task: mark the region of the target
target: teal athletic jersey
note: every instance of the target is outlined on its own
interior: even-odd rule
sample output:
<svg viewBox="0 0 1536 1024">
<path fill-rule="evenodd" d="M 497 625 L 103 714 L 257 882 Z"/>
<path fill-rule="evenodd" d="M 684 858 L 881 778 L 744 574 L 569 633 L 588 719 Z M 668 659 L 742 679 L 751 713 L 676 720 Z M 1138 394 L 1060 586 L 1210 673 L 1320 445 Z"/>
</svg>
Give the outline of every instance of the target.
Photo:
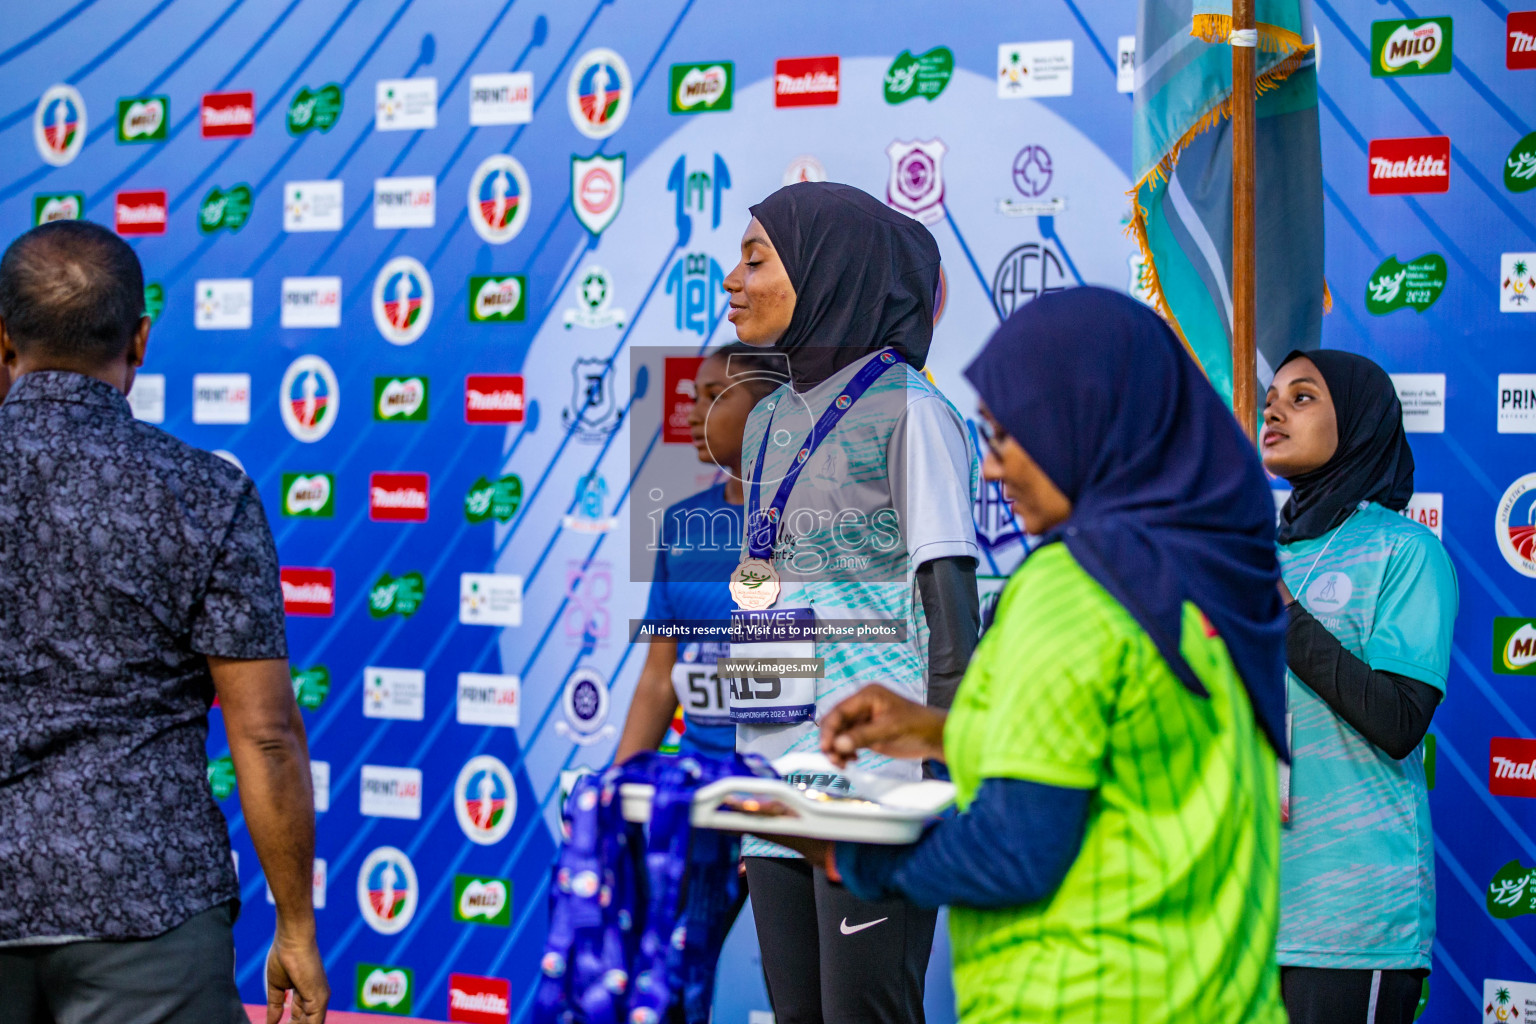
<svg viewBox="0 0 1536 1024">
<path fill-rule="evenodd" d="M 1281 965 L 1345 969 L 1428 969 L 1435 924 L 1433 844 L 1422 748 L 1398 762 L 1361 736 L 1295 675 L 1288 673 L 1288 710 L 1292 754 L 1290 820 L 1282 831 L 1282 917 L 1277 950 Z M 1445 693 L 1458 595 L 1455 573 L 1443 546 L 1430 530 L 1379 505 L 1370 503 L 1329 534 L 1279 547 L 1284 581 L 1301 603 L 1349 651 L 1373 668 L 1417 679 Z"/>
<path fill-rule="evenodd" d="M 1249 699 L 1223 642 L 1194 604 L 1185 603 L 1180 650 L 1210 696 L 1193 695 L 1175 676 L 1144 629 L 1078 563 L 1063 543 L 1033 552 L 1008 583 L 962 683 L 945 729 L 944 746 L 961 808 L 968 807 L 985 778 L 1004 778 L 1094 791 L 1081 847 L 1059 888 L 1043 901 L 1007 909 L 950 908 L 956 998 L 962 1024 L 1033 1022 L 1173 1024 L 1285 1024 L 1274 945 L 1278 914 L 1279 804 L 1275 753 L 1257 727 Z"/>
</svg>

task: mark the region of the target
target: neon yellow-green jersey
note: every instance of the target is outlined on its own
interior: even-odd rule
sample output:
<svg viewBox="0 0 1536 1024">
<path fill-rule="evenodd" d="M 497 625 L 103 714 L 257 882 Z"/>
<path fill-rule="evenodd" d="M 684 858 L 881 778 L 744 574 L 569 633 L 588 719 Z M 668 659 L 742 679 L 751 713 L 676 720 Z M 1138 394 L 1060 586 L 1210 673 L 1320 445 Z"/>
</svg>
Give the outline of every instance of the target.
<svg viewBox="0 0 1536 1024">
<path fill-rule="evenodd" d="M 1038 903 L 1005 910 L 950 909 L 955 986 L 962 1024 L 1029 1021 L 1207 1024 L 1285 1024 L 1276 957 L 1280 828 L 1275 755 L 1254 721 L 1249 700 L 1223 643 L 1193 604 L 1185 604 L 1181 652 L 1209 691 L 1208 699 L 1191 693 L 1174 675 L 1143 628 L 1077 563 L 1063 543 L 1034 552 L 1008 584 L 956 697 L 943 741 L 962 810 L 985 778 L 1005 778 L 1094 791 L 1081 849 L 1056 894 Z"/>
</svg>

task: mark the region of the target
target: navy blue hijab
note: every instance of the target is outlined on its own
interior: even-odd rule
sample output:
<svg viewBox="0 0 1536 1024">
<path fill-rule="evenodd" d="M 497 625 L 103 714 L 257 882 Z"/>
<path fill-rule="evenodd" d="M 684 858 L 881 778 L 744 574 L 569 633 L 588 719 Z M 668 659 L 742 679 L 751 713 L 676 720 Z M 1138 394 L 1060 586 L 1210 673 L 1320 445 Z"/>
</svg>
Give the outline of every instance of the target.
<svg viewBox="0 0 1536 1024">
<path fill-rule="evenodd" d="M 1073 504 L 1071 516 L 1043 539 L 1064 542 L 1075 558 L 1143 627 L 1185 688 L 1202 697 L 1209 693 L 1180 653 L 1182 606 L 1187 599 L 1199 607 L 1225 641 L 1260 725 L 1278 754 L 1289 757 L 1285 740 L 1284 619 L 1279 595 L 1274 503 L 1260 460 L 1233 417 L 1165 323 L 1149 308 L 1121 293 L 1085 286 L 1041 297 L 1022 307 L 1000 326 L 965 374 L 993 415 Z"/>
</svg>

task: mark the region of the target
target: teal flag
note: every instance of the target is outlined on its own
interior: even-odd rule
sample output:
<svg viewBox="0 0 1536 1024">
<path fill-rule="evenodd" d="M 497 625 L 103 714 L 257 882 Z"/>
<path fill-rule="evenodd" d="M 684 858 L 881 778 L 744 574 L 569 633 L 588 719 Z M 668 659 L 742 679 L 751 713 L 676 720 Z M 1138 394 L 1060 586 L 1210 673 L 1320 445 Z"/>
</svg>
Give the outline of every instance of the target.
<svg viewBox="0 0 1536 1024">
<path fill-rule="evenodd" d="M 1143 253 L 1143 294 L 1172 323 L 1219 393 L 1232 400 L 1231 334 L 1232 174 L 1230 4 L 1200 0 L 1141 0 L 1138 23 L 1133 138 L 1134 198 L 1131 229 Z M 1323 273 L 1323 199 L 1315 58 L 1314 33 L 1306 0 L 1256 0 L 1257 33 L 1255 162 L 1256 182 L 1257 360 L 1261 392 L 1279 360 L 1290 350 L 1318 348 L 1327 293 Z"/>
</svg>

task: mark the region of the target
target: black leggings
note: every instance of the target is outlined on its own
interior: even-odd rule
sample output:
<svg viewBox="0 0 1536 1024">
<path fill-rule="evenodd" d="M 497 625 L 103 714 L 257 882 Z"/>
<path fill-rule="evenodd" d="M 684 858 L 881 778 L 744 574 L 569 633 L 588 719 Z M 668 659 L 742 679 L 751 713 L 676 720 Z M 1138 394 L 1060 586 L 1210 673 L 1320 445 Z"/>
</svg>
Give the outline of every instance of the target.
<svg viewBox="0 0 1536 1024">
<path fill-rule="evenodd" d="M 1420 1000 L 1425 970 L 1361 970 L 1282 967 L 1281 972 L 1282 995 L 1291 1024 L 1411 1024 Z"/>
<path fill-rule="evenodd" d="M 924 983 L 936 921 L 936 911 L 918 908 L 900 899 L 862 902 L 801 859 L 750 857 L 745 859 L 766 982 L 776 1024 L 923 1024 Z"/>
</svg>

